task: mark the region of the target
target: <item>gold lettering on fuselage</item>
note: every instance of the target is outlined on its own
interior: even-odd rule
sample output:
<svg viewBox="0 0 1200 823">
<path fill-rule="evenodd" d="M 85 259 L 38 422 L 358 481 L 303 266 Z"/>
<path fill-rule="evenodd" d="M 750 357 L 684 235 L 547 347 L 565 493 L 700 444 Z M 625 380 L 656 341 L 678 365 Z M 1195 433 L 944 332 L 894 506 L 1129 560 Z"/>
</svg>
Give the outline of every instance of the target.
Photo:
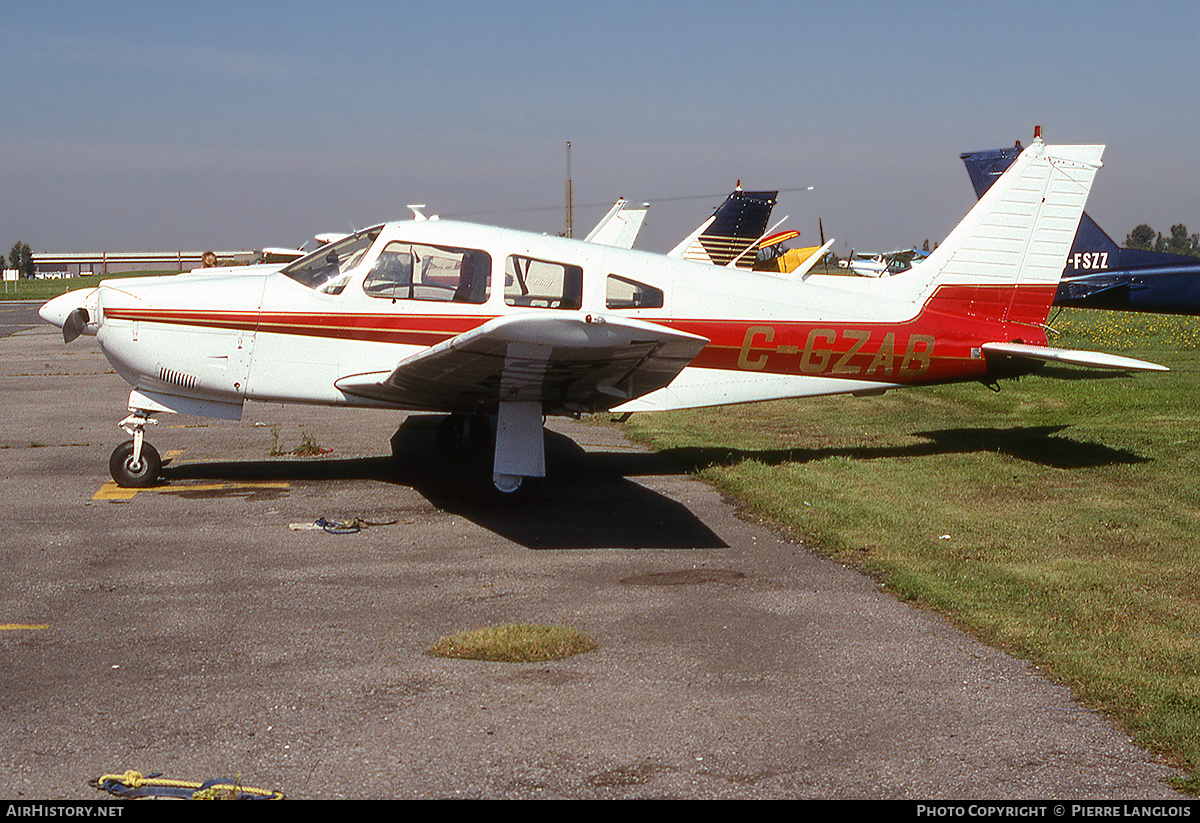
<svg viewBox="0 0 1200 823">
<path fill-rule="evenodd" d="M 739 369 L 762 371 L 773 365 L 772 371 L 813 375 L 860 376 L 875 379 L 915 378 L 925 374 L 931 366 L 936 338 L 930 335 L 912 334 L 903 343 L 903 355 L 898 355 L 897 332 L 883 330 L 815 328 L 808 331 L 802 350 L 795 343 L 772 345 L 776 338 L 776 328 L 769 326 L 747 326 L 736 363 Z M 799 353 L 799 364 L 793 359 Z"/>
<path fill-rule="evenodd" d="M 894 368 L 895 352 L 895 333 L 889 332 L 885 336 L 869 366 L 866 370 L 866 375 L 873 375 L 881 371 L 885 377 L 890 374 Z"/>
<path fill-rule="evenodd" d="M 774 340 L 774 328 L 765 326 L 749 326 L 746 331 L 738 359 L 739 368 L 747 370 L 763 370 L 767 364 L 767 354 L 762 354 L 752 358 L 750 355 L 755 337 L 761 335 L 768 344 Z"/>
<path fill-rule="evenodd" d="M 832 329 L 814 329 L 808 335 L 801 360 L 800 367 L 801 371 L 807 374 L 820 374 L 826 369 L 833 351 L 827 347 L 818 347 L 818 340 L 830 345 L 837 341 L 837 332 Z"/>
<path fill-rule="evenodd" d="M 901 377 L 916 377 L 927 371 L 930 365 L 930 357 L 936 339 L 927 335 L 912 335 L 909 339 L 904 361 L 899 373 Z"/>
<path fill-rule="evenodd" d="M 844 330 L 843 337 L 853 341 L 851 347 L 838 359 L 833 368 L 832 373 L 836 375 L 857 374 L 861 372 L 861 366 L 852 365 L 852 359 L 870 338 L 870 332 L 863 330 Z"/>
</svg>

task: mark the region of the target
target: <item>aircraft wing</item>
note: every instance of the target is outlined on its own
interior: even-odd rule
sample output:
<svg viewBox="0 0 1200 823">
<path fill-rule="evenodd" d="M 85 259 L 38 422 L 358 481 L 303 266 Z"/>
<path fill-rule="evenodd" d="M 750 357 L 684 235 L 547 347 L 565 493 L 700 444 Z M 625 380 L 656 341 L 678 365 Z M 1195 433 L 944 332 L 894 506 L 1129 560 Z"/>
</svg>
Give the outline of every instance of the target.
<svg viewBox="0 0 1200 823">
<path fill-rule="evenodd" d="M 1168 367 L 1132 358 L 1098 352 L 1062 349 L 1014 343 L 987 343 L 982 346 L 983 353 L 1022 359 L 1030 359 L 1047 362 L 1055 362 L 1085 367 L 1137 371 L 1169 371 Z"/>
<path fill-rule="evenodd" d="M 502 316 L 401 361 L 393 371 L 347 375 L 334 383 L 342 392 L 416 410 L 478 412 L 494 412 L 502 401 L 530 401 L 542 403 L 545 413 L 585 413 L 607 410 L 668 385 L 709 342 L 704 338 L 629 318 L 599 317 L 546 317 L 543 312 L 537 316 Z"/>
<path fill-rule="evenodd" d="M 262 263 L 286 263 L 291 261 L 297 259 L 307 253 L 303 248 L 294 249 L 281 247 L 266 247 L 261 250 L 259 261 Z"/>
</svg>

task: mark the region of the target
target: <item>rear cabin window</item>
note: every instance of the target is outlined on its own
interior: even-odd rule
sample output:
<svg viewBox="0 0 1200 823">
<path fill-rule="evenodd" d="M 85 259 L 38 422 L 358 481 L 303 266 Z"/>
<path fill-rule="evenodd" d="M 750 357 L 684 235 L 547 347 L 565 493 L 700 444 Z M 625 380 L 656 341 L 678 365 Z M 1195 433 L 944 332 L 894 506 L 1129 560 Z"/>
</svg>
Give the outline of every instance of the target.
<svg viewBox="0 0 1200 823">
<path fill-rule="evenodd" d="M 393 242 L 387 245 L 373 264 L 363 283 L 364 291 L 371 297 L 394 300 L 416 300 L 481 304 L 487 301 L 490 293 L 491 257 L 485 251 L 411 243 Z"/>
<path fill-rule="evenodd" d="M 582 269 L 578 266 L 514 255 L 507 258 L 505 269 L 505 301 L 507 305 L 561 309 L 580 309 L 582 304 Z"/>
<path fill-rule="evenodd" d="M 664 295 L 662 290 L 631 279 L 615 275 L 608 275 L 606 283 L 606 308 L 614 309 L 662 308 L 664 304 Z"/>
</svg>

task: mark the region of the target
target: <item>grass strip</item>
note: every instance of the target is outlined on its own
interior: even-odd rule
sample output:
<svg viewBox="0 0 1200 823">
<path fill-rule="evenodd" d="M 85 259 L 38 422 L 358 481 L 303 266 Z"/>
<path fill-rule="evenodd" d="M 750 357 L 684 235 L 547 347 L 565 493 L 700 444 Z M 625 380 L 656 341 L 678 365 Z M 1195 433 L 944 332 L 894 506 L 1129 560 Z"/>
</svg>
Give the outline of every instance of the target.
<svg viewBox="0 0 1200 823">
<path fill-rule="evenodd" d="M 1085 702 L 1118 720 L 1141 746 L 1170 757 L 1191 776 L 1179 788 L 1200 791 L 1200 458 L 1200 319 L 1070 309 L 1051 318 L 1059 346 L 1124 353 L 1171 366 L 1168 374 L 1099 374 L 1047 367 L 1038 375 L 1004 383 L 999 393 L 971 384 L 896 391 L 879 398 L 818 398 L 634 416 L 626 424 L 632 436 L 676 458 L 685 469 L 739 499 L 790 535 L 879 579 L 895 596 L 940 611 L 983 640 L 1036 663 Z"/>
<path fill-rule="evenodd" d="M 429 651 L 433 656 L 499 662 L 536 662 L 562 659 L 577 654 L 592 651 L 597 647 L 595 642 L 570 626 L 547 626 L 524 624 L 507 624 L 462 632 L 440 638 Z"/>
</svg>

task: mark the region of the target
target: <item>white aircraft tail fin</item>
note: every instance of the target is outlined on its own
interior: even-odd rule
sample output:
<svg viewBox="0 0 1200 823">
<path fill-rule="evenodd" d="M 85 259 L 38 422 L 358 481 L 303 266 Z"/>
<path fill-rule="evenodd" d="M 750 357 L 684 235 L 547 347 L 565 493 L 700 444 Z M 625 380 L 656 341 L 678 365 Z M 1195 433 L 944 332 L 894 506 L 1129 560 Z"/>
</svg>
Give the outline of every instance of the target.
<svg viewBox="0 0 1200 823">
<path fill-rule="evenodd" d="M 668 257 L 682 258 L 688 250 L 698 243 L 698 240 L 702 233 L 710 227 L 715 220 L 715 216 L 708 218 L 698 227 L 667 254 Z"/>
<path fill-rule="evenodd" d="M 808 276 L 812 269 L 825 258 L 835 240 L 831 238 L 813 252 L 803 257 L 799 266 L 788 273 L 788 276 L 794 279 L 802 279 Z"/>
<path fill-rule="evenodd" d="M 909 284 L 915 302 L 923 302 L 942 286 L 962 286 L 974 290 L 967 298 L 984 314 L 1000 314 L 989 319 L 1040 325 L 1045 322 L 1104 149 L 1101 145 L 1065 146 L 1045 145 L 1037 136 L 945 240 L 920 266 L 891 279 Z"/>
<path fill-rule="evenodd" d="M 590 242 L 627 249 L 631 249 L 647 216 L 648 205 L 636 208 L 626 208 L 626 200 L 620 199 L 591 231 L 584 240 Z"/>
</svg>

